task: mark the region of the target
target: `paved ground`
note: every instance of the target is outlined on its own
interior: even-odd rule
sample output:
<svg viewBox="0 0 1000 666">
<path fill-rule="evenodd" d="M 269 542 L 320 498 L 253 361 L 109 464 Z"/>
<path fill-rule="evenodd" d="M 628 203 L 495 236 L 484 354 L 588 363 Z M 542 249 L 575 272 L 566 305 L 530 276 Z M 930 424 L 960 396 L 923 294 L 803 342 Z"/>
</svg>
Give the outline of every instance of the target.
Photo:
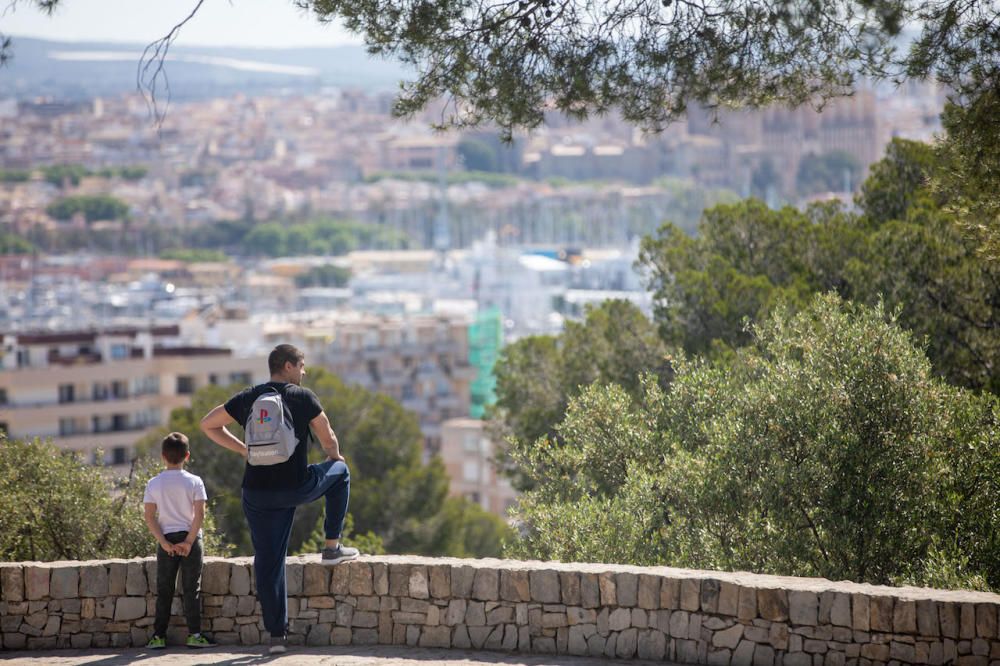
<svg viewBox="0 0 1000 666">
<path fill-rule="evenodd" d="M 44 666 L 124 666 L 134 664 L 145 666 L 190 666 L 194 665 L 239 666 L 269 665 L 282 666 L 429 666 L 439 664 L 447 666 L 474 666 L 482 664 L 502 664 L 508 666 L 598 666 L 602 664 L 629 664 L 633 666 L 649 665 L 654 662 L 632 661 L 618 661 L 566 656 L 545 656 L 457 650 L 442 650 L 389 646 L 356 647 L 292 648 L 285 655 L 267 656 L 265 647 L 226 647 L 202 650 L 190 650 L 183 647 L 169 648 L 163 651 L 151 651 L 144 649 L 60 650 L 38 652 L 14 652 L 0 653 L 0 661 L 5 665 Z"/>
</svg>

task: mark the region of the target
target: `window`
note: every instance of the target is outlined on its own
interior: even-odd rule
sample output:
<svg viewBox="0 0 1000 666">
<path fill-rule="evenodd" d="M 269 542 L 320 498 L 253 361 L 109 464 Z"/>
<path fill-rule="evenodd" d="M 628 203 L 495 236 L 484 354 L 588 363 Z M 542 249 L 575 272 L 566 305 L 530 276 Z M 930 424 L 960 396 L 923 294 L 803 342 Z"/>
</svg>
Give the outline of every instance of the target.
<svg viewBox="0 0 1000 666">
<path fill-rule="evenodd" d="M 185 375 L 177 376 L 176 393 L 180 395 L 184 395 L 193 394 L 195 391 L 195 381 L 193 376 Z"/>
<path fill-rule="evenodd" d="M 102 401 L 108 399 L 110 392 L 109 388 L 107 384 L 99 383 L 101 384 L 94 384 L 92 388 L 92 399 L 96 401 Z"/>
<path fill-rule="evenodd" d="M 208 382 L 209 384 L 214 386 L 219 384 L 219 379 L 217 374 L 215 373 L 210 373 L 208 376 Z"/>
<path fill-rule="evenodd" d="M 0 388 L 0 405 L 4 405 L 8 404 L 8 398 L 7 389 L 3 388 Z"/>
<path fill-rule="evenodd" d="M 251 374 L 248 372 L 232 372 L 230 378 L 231 376 L 230 383 L 233 384 L 244 385 L 248 385 L 252 383 Z"/>
<path fill-rule="evenodd" d="M 128 430 L 128 416 L 124 414 L 115 414 L 112 418 L 112 423 L 111 427 L 112 431 L 117 432 Z"/>
<path fill-rule="evenodd" d="M 28 367 L 30 364 L 30 355 L 28 349 L 19 349 L 16 354 L 17 364 L 18 367 Z"/>
<path fill-rule="evenodd" d="M 479 437 L 474 434 L 466 434 L 463 439 L 463 450 L 468 453 L 475 453 L 479 451 Z"/>
<path fill-rule="evenodd" d="M 112 450 L 112 465 L 123 465 L 127 463 L 127 459 L 128 451 L 127 447 L 114 447 Z"/>
<path fill-rule="evenodd" d="M 73 384 L 63 384 L 58 386 L 59 403 L 72 403 L 75 399 L 75 389 Z"/>
<path fill-rule="evenodd" d="M 110 350 L 112 360 L 123 360 L 129 358 L 130 352 L 129 347 L 125 344 L 112 344 Z"/>
<path fill-rule="evenodd" d="M 467 482 L 479 482 L 481 479 L 480 471 L 481 467 L 479 461 L 475 460 L 468 460 L 463 462 L 463 480 Z"/>
<path fill-rule="evenodd" d="M 70 436 L 76 433 L 76 424 L 74 418 L 59 418 L 59 432 L 60 436 Z"/>
<path fill-rule="evenodd" d="M 5 435 L 9 432 L 9 427 L 7 422 L 0 422 L 0 434 Z"/>
<path fill-rule="evenodd" d="M 128 397 L 128 386 L 126 381 L 116 381 L 112 383 L 111 390 L 112 396 L 116 399 L 123 399 Z"/>
</svg>

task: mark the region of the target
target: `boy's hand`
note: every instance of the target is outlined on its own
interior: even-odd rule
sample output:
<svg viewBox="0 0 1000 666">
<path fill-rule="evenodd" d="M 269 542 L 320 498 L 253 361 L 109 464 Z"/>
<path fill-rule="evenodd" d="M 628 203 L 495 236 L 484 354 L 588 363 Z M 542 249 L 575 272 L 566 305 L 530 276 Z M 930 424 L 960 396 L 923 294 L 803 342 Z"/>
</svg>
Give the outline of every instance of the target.
<svg viewBox="0 0 1000 666">
<path fill-rule="evenodd" d="M 185 557 L 189 555 L 191 550 L 192 544 L 186 542 L 182 542 L 174 545 L 175 553 L 178 555 Z"/>
<path fill-rule="evenodd" d="M 172 556 L 176 554 L 176 549 L 175 544 L 170 543 L 170 542 L 165 540 L 159 543 L 161 547 L 167 554 Z"/>
</svg>

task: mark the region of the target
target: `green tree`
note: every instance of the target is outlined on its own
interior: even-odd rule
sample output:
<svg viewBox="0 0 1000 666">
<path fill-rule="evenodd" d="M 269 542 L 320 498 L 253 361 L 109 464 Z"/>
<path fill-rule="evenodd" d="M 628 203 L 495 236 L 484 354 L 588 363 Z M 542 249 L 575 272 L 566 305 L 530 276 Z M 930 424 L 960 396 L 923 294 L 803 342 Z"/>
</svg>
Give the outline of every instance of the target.
<svg viewBox="0 0 1000 666">
<path fill-rule="evenodd" d="M 295 277 L 295 282 L 298 287 L 311 287 L 315 286 L 324 287 L 342 287 L 346 286 L 351 276 L 351 270 L 347 268 L 331 264 L 323 264 L 325 265 L 316 266 Z"/>
<path fill-rule="evenodd" d="M 82 178 L 90 175 L 90 171 L 82 165 L 74 164 L 75 165 L 61 164 L 42 167 L 41 171 L 44 179 L 48 182 L 58 187 L 63 188 L 68 185 L 77 186 Z"/>
<path fill-rule="evenodd" d="M 20 254 L 30 254 L 36 251 L 35 246 L 29 241 L 15 234 L 6 232 L 0 232 L 0 255 L 7 254 L 17 255 Z"/>
<path fill-rule="evenodd" d="M 135 460 L 128 475 L 112 474 L 107 470 L 88 465 L 79 454 L 57 448 L 51 442 L 39 440 L 11 440 L 0 434 L 0 561 L 38 561 L 125 558 L 147 556 L 155 553 L 155 542 L 145 526 L 142 500 L 146 482 L 163 468 L 150 458 Z M 209 518 L 205 525 L 206 548 L 214 554 L 226 554 L 215 539 L 213 523 Z"/>
<path fill-rule="evenodd" d="M 484 141 L 472 138 L 463 138 L 459 143 L 457 149 L 465 168 L 470 171 L 495 172 L 498 168 L 498 160 L 494 149 Z"/>
<path fill-rule="evenodd" d="M 216 250 L 211 250 L 199 248 L 175 248 L 162 251 L 159 258 L 165 259 L 182 261 L 191 263 L 204 262 L 226 262 L 230 261 L 229 257 L 223 252 Z"/>
<path fill-rule="evenodd" d="M 555 427 L 563 418 L 570 399 L 592 383 L 615 383 L 636 396 L 641 393 L 640 380 L 642 373 L 655 373 L 666 386 L 670 376 L 670 356 L 667 346 L 660 340 L 655 327 L 638 308 L 626 301 L 610 300 L 588 310 L 584 322 L 568 322 L 559 336 L 534 336 L 522 339 L 503 348 L 495 368 L 497 401 L 491 412 L 491 430 L 494 437 L 521 445 L 531 444 L 540 438 L 557 440 L 560 435 Z M 515 463 L 502 454 L 500 462 L 513 477 L 515 485 L 526 487 L 532 482 L 520 474 Z"/>
<path fill-rule="evenodd" d="M 1000 583 L 995 535 L 1000 506 L 995 487 L 1000 454 L 989 445 L 1000 422 L 1000 406 L 993 396 L 972 394 L 935 379 L 926 357 L 884 309 L 852 305 L 830 295 L 817 297 L 797 316 L 780 309 L 753 330 L 753 341 L 730 362 L 680 361 L 668 393 L 652 381 L 638 400 L 616 386 L 593 385 L 573 400 L 560 428 L 561 446 L 544 441 L 518 447 L 514 453 L 537 484 L 520 502 L 525 537 L 512 548 L 514 555 L 575 560 L 598 551 L 613 561 L 814 576 L 872 582 L 949 580 L 963 584 Z"/>
<path fill-rule="evenodd" d="M 110 220 L 127 220 L 129 209 L 126 203 L 110 195 L 80 195 L 63 198 L 49 205 L 46 209 L 47 214 L 58 220 L 68 220 L 78 214 L 83 214 L 87 222 Z"/>
<path fill-rule="evenodd" d="M 862 167 L 853 155 L 842 151 L 833 151 L 819 155 L 811 153 L 804 156 L 799 165 L 797 176 L 797 186 L 799 194 L 803 196 L 820 193 L 831 192 L 850 192 L 856 184 Z"/>
</svg>

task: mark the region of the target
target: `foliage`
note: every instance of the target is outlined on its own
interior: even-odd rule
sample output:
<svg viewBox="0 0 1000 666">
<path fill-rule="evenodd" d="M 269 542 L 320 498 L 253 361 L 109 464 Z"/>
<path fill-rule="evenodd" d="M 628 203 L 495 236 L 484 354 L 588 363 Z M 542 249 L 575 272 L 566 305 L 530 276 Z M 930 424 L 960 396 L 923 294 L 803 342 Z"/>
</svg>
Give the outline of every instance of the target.
<svg viewBox="0 0 1000 666">
<path fill-rule="evenodd" d="M 498 171 L 498 161 L 496 153 L 492 146 L 481 140 L 467 137 L 462 139 L 458 144 L 457 149 L 465 168 L 470 171 L 493 172 Z"/>
<path fill-rule="evenodd" d="M 633 305 L 626 301 L 610 300 L 588 310 L 584 322 L 568 322 L 559 336 L 533 336 L 521 339 L 503 348 L 495 368 L 497 401 L 491 412 L 491 429 L 498 440 L 504 439 L 520 446 L 534 442 L 541 437 L 559 438 L 555 427 L 563 418 L 570 399 L 592 383 L 615 383 L 634 395 L 640 394 L 640 377 L 642 373 L 655 373 L 665 385 L 670 376 L 670 358 L 667 348 L 659 338 L 653 324 Z M 531 481 L 520 476 L 510 460 L 502 460 L 517 486 L 529 486 Z"/>
<path fill-rule="evenodd" d="M 164 251 L 160 253 L 160 259 L 177 260 L 190 263 L 209 262 L 229 262 L 230 258 L 223 251 L 200 248 L 172 248 Z"/>
<path fill-rule="evenodd" d="M 27 182 L 31 176 L 31 172 L 24 169 L 0 169 L 0 183 L 12 183 Z"/>
<path fill-rule="evenodd" d="M 354 529 L 349 541 L 389 553 L 448 554 L 466 552 L 466 544 L 481 544 L 494 550 L 477 552 L 479 556 L 498 555 L 500 538 L 491 540 L 489 535 L 497 530 L 492 516 L 485 517 L 468 508 L 457 512 L 446 499 L 449 480 L 438 457 L 424 465 L 422 461 L 422 436 L 416 418 L 389 397 L 344 384 L 337 377 L 321 369 L 310 367 L 306 383 L 317 395 L 333 425 L 351 473 L 350 518 Z M 214 444 L 198 428 L 201 417 L 216 405 L 224 403 L 238 387 L 207 386 L 193 394 L 191 408 L 174 409 L 165 431 L 177 430 L 189 435 L 192 453 L 189 470 L 204 479 L 209 496 L 209 509 L 215 514 L 220 535 L 239 555 L 253 552 L 240 501 L 243 466 L 233 453 Z M 322 529 L 323 502 L 317 502 L 297 508 L 289 550 L 298 553 L 315 543 L 317 529 Z M 310 463 L 326 459 L 318 445 L 310 446 Z M 161 432 L 145 441 L 145 448 L 154 447 L 162 436 Z M 229 427 L 238 436 L 242 436 L 242 428 L 234 424 Z"/>
<path fill-rule="evenodd" d="M 1000 583 L 996 531 L 1000 505 L 995 486 L 1000 454 L 995 447 L 1000 411 L 995 397 L 965 392 L 934 378 L 926 358 L 882 306 L 870 308 L 819 295 L 797 316 L 780 309 L 752 331 L 752 342 L 732 361 L 680 361 L 668 393 L 651 381 L 638 399 L 616 386 L 593 385 L 572 400 L 557 441 L 546 439 L 520 446 L 513 453 L 537 483 L 520 504 L 527 536 L 510 550 L 514 555 L 572 560 L 597 552 L 613 561 L 814 576 L 881 583 L 902 579 L 923 583 L 944 579 L 960 584 Z M 955 560 L 949 553 L 962 553 L 968 559 L 961 571 L 948 568 Z"/>
<path fill-rule="evenodd" d="M 73 186 L 77 186 L 82 178 L 90 175 L 89 170 L 82 165 L 76 164 L 60 164 L 42 167 L 41 171 L 44 180 L 58 187 L 63 188 L 68 184 Z"/>
<path fill-rule="evenodd" d="M 97 171 L 95 175 L 108 179 L 118 177 L 128 181 L 137 181 L 143 179 L 148 173 L 148 167 L 141 165 L 130 165 L 132 166 L 112 167 L 106 167 Z"/>
<path fill-rule="evenodd" d="M 145 557 L 155 552 L 155 543 L 144 522 L 142 500 L 146 482 L 163 468 L 157 461 L 144 459 L 135 460 L 127 477 L 115 476 L 109 470 L 87 465 L 79 454 L 60 449 L 50 442 L 38 440 L 10 440 L 0 434 L 0 561 L 28 561 L 76 560 Z M 226 554 L 215 539 L 212 520 L 206 520 L 204 529 L 207 553 Z"/>
<path fill-rule="evenodd" d="M 331 264 L 310 267 L 307 271 L 296 276 L 295 281 L 296 285 L 301 288 L 312 287 L 343 287 L 347 285 L 351 276 L 351 272 L 349 268 L 339 266 Z"/>
<path fill-rule="evenodd" d="M 800 162 L 797 174 L 797 187 L 800 195 L 806 195 L 830 192 L 851 192 L 861 171 L 861 166 L 853 155 L 842 151 L 833 151 L 819 155 L 811 153 L 806 154 Z"/>
<path fill-rule="evenodd" d="M 35 247 L 31 242 L 13 233 L 0 232 L 0 255 L 9 254 L 14 255 L 35 253 Z"/>
<path fill-rule="evenodd" d="M 70 219 L 78 214 L 83 214 L 87 222 L 91 222 L 107 220 L 122 220 L 128 217 L 129 208 L 126 203 L 110 195 L 79 195 L 62 198 L 51 204 L 46 208 L 47 214 L 55 219 L 64 221 Z"/>
<path fill-rule="evenodd" d="M 445 182 L 449 185 L 460 185 L 470 183 L 480 183 L 495 189 L 500 189 L 517 185 L 522 179 L 516 176 L 512 175 L 475 170 L 449 172 L 445 176 Z M 372 173 L 365 178 L 365 182 L 378 182 L 382 180 L 396 180 L 416 182 L 424 182 L 437 184 L 440 180 L 440 174 L 436 171 L 412 170 L 414 171 L 381 171 Z"/>
<path fill-rule="evenodd" d="M 341 255 L 357 249 L 379 249 L 405 246 L 407 240 L 393 230 L 369 224 L 321 219 L 314 221 L 290 225 L 276 222 L 255 225 L 242 240 L 242 251 L 252 256 Z"/>
</svg>

